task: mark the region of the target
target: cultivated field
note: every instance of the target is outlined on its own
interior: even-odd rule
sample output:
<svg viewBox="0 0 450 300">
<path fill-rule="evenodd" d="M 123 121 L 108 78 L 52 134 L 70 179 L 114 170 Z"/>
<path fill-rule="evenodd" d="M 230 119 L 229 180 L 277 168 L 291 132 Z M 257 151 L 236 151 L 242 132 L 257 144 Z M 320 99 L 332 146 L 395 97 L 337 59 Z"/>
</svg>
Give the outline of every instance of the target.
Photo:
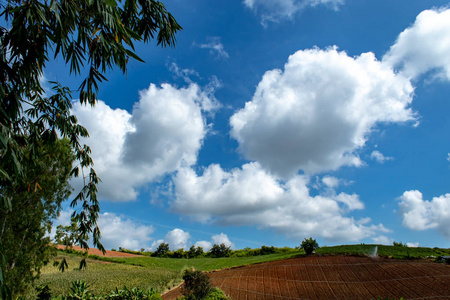
<svg viewBox="0 0 450 300">
<path fill-rule="evenodd" d="M 408 299 L 450 299 L 450 266 L 433 262 L 432 256 L 450 255 L 450 249 L 428 248 L 415 248 L 360 244 L 328 247 L 322 247 L 316 250 L 316 256 L 306 257 L 303 250 L 287 248 L 276 248 L 274 253 L 259 256 L 257 249 L 236 250 L 231 253 L 231 257 L 216 258 L 208 257 L 190 258 L 175 258 L 151 257 L 148 253 L 134 254 L 110 251 L 105 256 L 91 248 L 86 270 L 78 270 L 82 259 L 81 252 L 73 253 L 58 251 L 58 256 L 51 260 L 49 264 L 43 268 L 37 284 L 48 284 L 53 295 L 68 295 L 72 281 L 81 280 L 90 284 L 90 290 L 96 295 L 106 295 L 116 287 L 120 288 L 125 285 L 129 288 L 136 287 L 145 290 L 153 290 L 161 293 L 181 283 L 183 271 L 189 267 L 208 272 L 214 285 L 221 288 L 234 299 L 373 299 L 389 297 L 390 300 L 401 297 Z M 53 265 L 53 261 L 61 261 L 64 257 L 70 266 L 62 273 Z M 173 299 L 178 292 L 174 290 L 164 295 L 164 299 Z M 25 295 L 25 299 L 36 299 L 36 292 L 30 289 L 29 293 Z M 374 259 L 368 257 L 377 247 L 380 258 Z"/>
<path fill-rule="evenodd" d="M 391 299 L 403 297 L 405 299 L 450 299 L 450 265 L 437 264 L 428 260 L 400 260 L 350 256 L 310 256 L 270 262 L 208 273 L 213 285 L 220 288 L 233 299 L 367 299 L 387 298 Z M 165 300 L 174 299 L 181 295 L 179 287 L 162 296 Z"/>
</svg>

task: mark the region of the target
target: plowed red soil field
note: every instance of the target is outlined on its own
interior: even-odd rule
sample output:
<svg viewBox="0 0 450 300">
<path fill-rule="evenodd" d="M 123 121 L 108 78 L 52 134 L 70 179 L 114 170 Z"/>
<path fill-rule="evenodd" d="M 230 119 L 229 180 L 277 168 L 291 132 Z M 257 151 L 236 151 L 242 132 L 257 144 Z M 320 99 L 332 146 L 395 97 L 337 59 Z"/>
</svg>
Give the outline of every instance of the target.
<svg viewBox="0 0 450 300">
<path fill-rule="evenodd" d="M 107 257 L 138 257 L 142 255 L 136 255 L 134 254 L 121 252 L 106 250 L 105 254 L 104 254 L 99 250 L 95 248 L 90 248 L 87 252 L 91 255 L 95 255 Z M 72 249 L 78 251 L 86 251 L 80 247 L 76 246 L 72 246 Z M 66 247 L 62 245 L 56 245 L 57 248 L 62 250 Z"/>
<path fill-rule="evenodd" d="M 364 257 L 338 256 L 311 256 L 270 262 L 212 272 L 208 273 L 213 285 L 220 288 L 233 299 L 368 299 L 386 298 L 393 299 L 402 297 L 406 299 L 450 299 L 450 266 L 436 263 L 425 260 L 399 260 Z M 176 288 L 163 295 L 163 300 L 175 299 L 182 294 L 180 288 Z"/>
</svg>

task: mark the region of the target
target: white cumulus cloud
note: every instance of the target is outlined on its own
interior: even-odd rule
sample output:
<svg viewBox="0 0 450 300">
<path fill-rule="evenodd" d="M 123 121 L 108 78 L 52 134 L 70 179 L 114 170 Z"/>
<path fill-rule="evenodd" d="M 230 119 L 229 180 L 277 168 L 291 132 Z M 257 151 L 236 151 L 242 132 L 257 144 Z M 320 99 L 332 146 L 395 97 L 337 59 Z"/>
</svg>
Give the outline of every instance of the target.
<svg viewBox="0 0 450 300">
<path fill-rule="evenodd" d="M 230 240 L 226 234 L 222 233 L 221 234 L 215 235 L 211 237 L 211 239 L 213 243 L 218 245 L 223 244 L 228 247 L 234 248 L 234 245 Z"/>
<path fill-rule="evenodd" d="M 151 235 L 154 231 L 153 226 L 141 225 L 131 220 L 117 215 L 113 213 L 104 213 L 99 215 L 98 226 L 100 227 L 102 236 L 101 241 L 105 248 L 106 249 L 116 248 L 120 247 L 133 250 L 139 250 L 147 247 L 152 239 Z"/>
<path fill-rule="evenodd" d="M 114 248 L 117 249 L 121 247 L 132 250 L 139 250 L 148 247 L 151 240 L 152 240 L 151 236 L 154 231 L 153 226 L 142 225 L 125 217 L 116 215 L 117 214 L 105 212 L 100 214 L 97 223 L 101 231 L 101 242 L 106 250 Z M 70 225 L 71 216 L 74 210 L 69 208 L 61 211 L 60 216 L 54 221 L 51 234 L 49 235 L 53 238 L 56 231 L 56 227 L 59 225 L 66 226 Z M 92 242 L 90 246 L 92 247 Z"/>
<path fill-rule="evenodd" d="M 212 243 L 209 241 L 198 241 L 193 245 L 196 247 L 202 247 L 205 252 L 209 251 L 212 247 Z"/>
<path fill-rule="evenodd" d="M 169 244 L 170 249 L 175 250 L 182 248 L 182 249 L 186 250 L 191 246 L 187 243 L 189 243 L 190 235 L 189 233 L 184 231 L 181 229 L 175 229 L 173 230 L 168 232 L 165 237 L 164 241 Z"/>
<path fill-rule="evenodd" d="M 148 89 L 139 92 L 139 102 L 135 103 L 131 114 L 124 110 L 111 108 L 100 100 L 94 108 L 82 106 L 77 102 L 74 106 L 74 112 L 77 116 L 80 124 L 86 127 L 90 134 L 90 139 L 83 141 L 91 147 L 96 171 L 103 182 L 98 186 L 100 197 L 112 200 L 134 200 L 137 196 L 139 187 L 183 166 L 189 166 L 196 163 L 198 151 L 201 147 L 208 128 L 204 118 L 202 112 L 214 107 L 210 105 L 217 100 L 210 100 L 210 93 L 205 93 L 196 83 L 184 88 L 177 88 L 169 84 L 164 84 L 159 87 L 151 84 Z"/>
<path fill-rule="evenodd" d="M 374 237 L 381 232 L 389 232 L 383 225 L 368 225 L 369 219 L 356 220 L 346 215 L 350 211 L 363 208 L 364 204 L 359 200 L 358 196 L 342 193 L 338 194 L 327 191 L 324 195 L 311 196 L 308 187 L 309 182 L 307 176 L 295 176 L 284 183 L 274 178 L 257 163 L 250 163 L 227 172 L 217 165 L 211 165 L 199 176 L 190 168 L 181 169 L 174 178 L 175 198 L 171 204 L 172 210 L 180 214 L 187 215 L 198 221 L 237 226 L 247 225 L 268 228 L 295 238 L 302 238 L 306 236 L 319 236 L 331 241 L 358 241 L 365 238 Z"/>
<path fill-rule="evenodd" d="M 394 73 L 390 66 L 377 60 L 373 53 L 364 53 L 357 57 L 351 57 L 335 48 L 325 50 L 315 49 L 299 51 L 289 57 L 283 71 L 277 69 L 266 72 L 258 86 L 252 100 L 246 103 L 244 108 L 236 112 L 230 119 L 232 137 L 239 141 L 239 149 L 249 160 L 258 161 L 263 167 L 280 176 L 289 177 L 301 170 L 312 173 L 337 169 L 342 166 L 358 166 L 362 164 L 357 152 L 364 146 L 369 134 L 377 124 L 385 122 L 402 122 L 414 120 L 414 112 L 408 107 L 412 101 L 413 87 L 408 79 Z"/>
<path fill-rule="evenodd" d="M 446 8 L 434 9 L 426 10 L 420 13 L 413 24 L 399 35 L 396 42 L 384 57 L 383 61 L 392 65 L 399 69 L 406 76 L 413 78 L 432 70 L 437 71 L 440 77 L 444 77 L 450 80 L 450 9 Z"/>
<path fill-rule="evenodd" d="M 403 221 L 403 225 L 408 228 L 414 230 L 422 230 L 435 229 L 448 240 L 450 240 L 450 193 L 438 197 L 434 197 L 431 201 L 424 200 L 421 192 L 417 190 L 411 190 L 409 191 L 405 191 L 400 198 L 399 207 L 399 211 Z"/>
</svg>

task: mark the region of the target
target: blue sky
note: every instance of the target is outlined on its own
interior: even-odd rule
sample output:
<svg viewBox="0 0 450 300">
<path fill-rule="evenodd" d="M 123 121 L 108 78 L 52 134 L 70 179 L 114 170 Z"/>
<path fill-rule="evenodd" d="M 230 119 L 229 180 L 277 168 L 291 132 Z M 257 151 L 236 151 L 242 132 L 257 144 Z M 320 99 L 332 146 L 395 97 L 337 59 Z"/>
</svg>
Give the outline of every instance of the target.
<svg viewBox="0 0 450 300">
<path fill-rule="evenodd" d="M 413 245 L 450 248 L 450 142 L 448 133 L 450 129 L 450 8 L 448 1 L 390 0 L 363 1 L 351 0 L 296 0 L 194 1 L 172 0 L 163 2 L 184 29 L 177 36 L 177 46 L 173 49 L 161 49 L 153 43 L 137 45 L 137 52 L 147 63 L 131 62 L 126 76 L 117 71 L 106 74 L 109 81 L 100 86 L 100 101 L 94 109 L 76 104 L 73 111 L 92 136 L 86 142 L 92 147 L 96 170 L 103 181 L 100 188 L 102 214 L 100 221 L 105 248 L 153 249 L 163 241 L 168 242 L 172 249 L 187 248 L 194 244 L 206 247 L 223 242 L 235 248 L 258 247 L 265 245 L 297 247 L 305 237 L 313 236 L 322 245 L 357 243 L 392 244 L 393 240 Z M 59 80 L 76 88 L 81 79 L 68 77 L 62 61 L 57 59 L 46 66 L 45 78 Z M 71 210 L 66 207 L 57 223 L 66 223 Z"/>
</svg>

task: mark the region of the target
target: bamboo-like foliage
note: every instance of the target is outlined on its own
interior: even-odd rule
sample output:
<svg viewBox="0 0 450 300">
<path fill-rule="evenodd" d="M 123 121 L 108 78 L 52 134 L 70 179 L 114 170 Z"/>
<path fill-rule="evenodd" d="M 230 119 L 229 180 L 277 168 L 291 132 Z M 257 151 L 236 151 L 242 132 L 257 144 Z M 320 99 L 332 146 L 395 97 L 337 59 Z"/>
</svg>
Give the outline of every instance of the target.
<svg viewBox="0 0 450 300">
<path fill-rule="evenodd" d="M 110 70 L 117 68 L 125 73 L 130 58 L 142 61 L 134 52 L 134 43 L 140 41 L 147 42 L 154 39 L 163 47 L 175 45 L 175 33 L 182 29 L 160 1 L 151 0 L 7 0 L 0 2 L 1 14 L 0 41 L 0 207 L 5 211 L 13 211 L 17 205 L 18 199 L 14 197 L 15 190 L 26 178 L 29 167 L 38 161 L 39 147 L 53 144 L 61 138 L 67 139 L 74 154 L 76 163 L 70 173 L 71 176 L 77 177 L 86 172 L 83 188 L 76 193 L 70 205 L 76 209 L 73 216 L 78 224 L 79 238 L 78 243 L 83 247 L 88 248 L 87 237 L 92 234 L 94 246 L 104 250 L 100 240 L 101 235 L 97 223 L 100 208 L 97 196 L 97 186 L 100 181 L 94 169 L 89 146 L 80 144 L 80 139 L 89 135 L 86 129 L 78 124 L 76 116 L 71 114 L 72 104 L 72 93 L 76 92 L 82 104 L 96 105 L 99 83 L 107 79 L 103 74 Z M 42 85 L 43 73 L 48 60 L 61 56 L 73 75 L 87 75 L 81 81 L 78 89 L 73 91 L 57 82 L 51 82 L 52 90 L 47 94 Z M 2 263 L 0 275 L 0 297 L 9 298 L 5 282 L 8 276 L 7 264 Z M 43 186 L 38 179 L 26 189 L 33 191 Z M 6 242 L 0 239 L 2 245 Z"/>
</svg>

